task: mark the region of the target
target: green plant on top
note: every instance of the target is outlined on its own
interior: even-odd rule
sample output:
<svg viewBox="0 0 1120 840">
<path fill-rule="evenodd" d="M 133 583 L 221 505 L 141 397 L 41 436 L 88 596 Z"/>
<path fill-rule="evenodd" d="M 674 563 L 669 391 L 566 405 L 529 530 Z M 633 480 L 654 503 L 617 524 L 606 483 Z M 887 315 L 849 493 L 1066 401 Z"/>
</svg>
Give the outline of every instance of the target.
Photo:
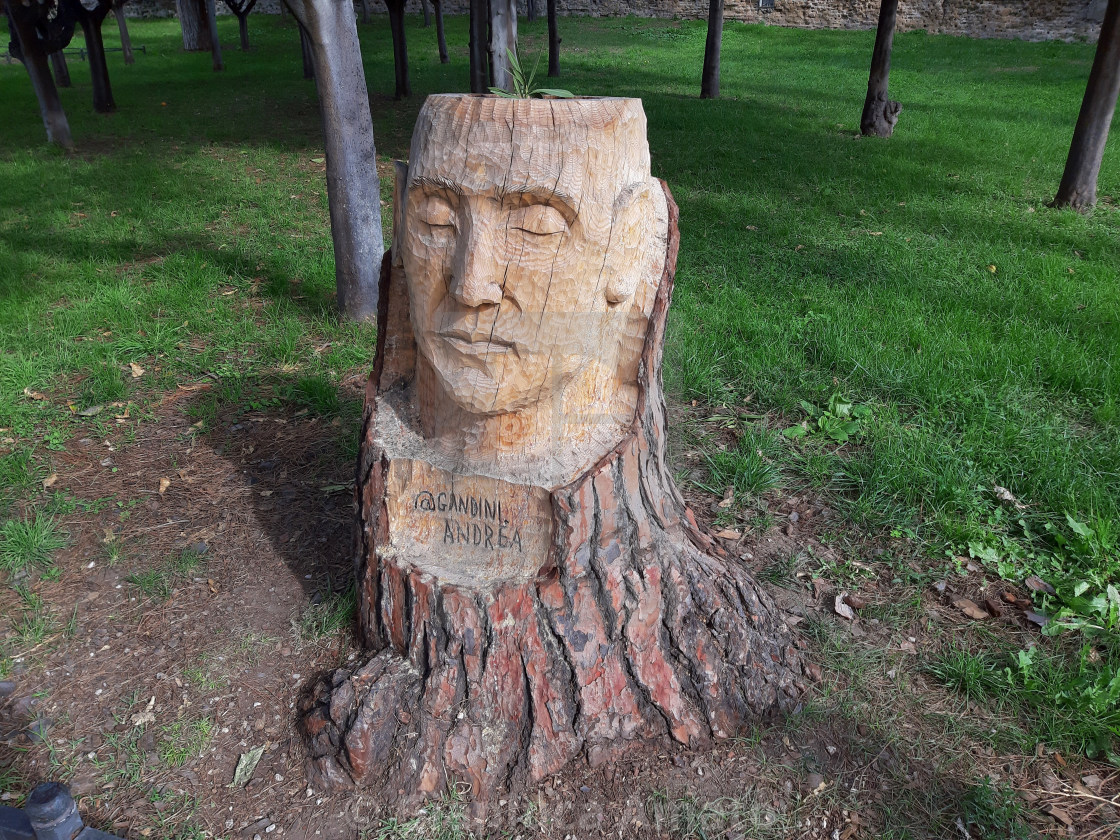
<svg viewBox="0 0 1120 840">
<path fill-rule="evenodd" d="M 830 397 L 827 408 L 822 410 L 804 400 L 799 401 L 801 406 L 808 416 L 807 420 L 784 430 L 785 436 L 792 439 L 801 438 L 814 433 L 820 433 L 843 445 L 852 437 L 862 434 L 866 424 L 872 417 L 870 406 L 849 402 L 838 391 Z"/>
<path fill-rule="evenodd" d="M 539 66 L 541 54 L 539 54 L 533 68 L 527 73 L 519 58 L 519 53 L 514 49 L 508 49 L 507 53 L 510 62 L 511 90 L 507 90 L 499 87 L 489 87 L 490 92 L 500 97 L 507 98 L 522 99 L 547 97 L 560 98 L 574 98 L 574 93 L 563 89 L 539 88 L 534 87 L 535 76 Z"/>
</svg>

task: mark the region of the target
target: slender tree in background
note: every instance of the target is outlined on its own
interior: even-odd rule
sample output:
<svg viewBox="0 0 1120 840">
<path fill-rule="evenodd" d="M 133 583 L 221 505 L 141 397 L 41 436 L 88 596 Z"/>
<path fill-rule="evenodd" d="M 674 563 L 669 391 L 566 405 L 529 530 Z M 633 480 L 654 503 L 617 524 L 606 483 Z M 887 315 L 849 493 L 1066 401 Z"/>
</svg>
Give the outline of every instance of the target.
<svg viewBox="0 0 1120 840">
<path fill-rule="evenodd" d="M 23 63 L 28 73 L 37 99 L 49 142 L 71 150 L 74 144 L 68 123 L 49 65 L 48 54 L 61 51 L 69 42 L 73 34 L 74 22 L 59 5 L 58 0 L 30 0 L 25 6 L 21 0 L 0 0 L 0 5 L 7 13 L 11 38 L 10 53 Z"/>
<path fill-rule="evenodd" d="M 405 29 L 405 0 L 385 0 L 388 13 L 393 46 L 395 78 L 395 98 L 399 100 L 411 94 L 409 75 Z"/>
<path fill-rule="evenodd" d="M 424 19 L 424 27 L 427 28 L 431 26 L 431 12 L 429 7 L 428 0 L 421 0 L 421 6 Z"/>
<path fill-rule="evenodd" d="M 537 11 L 536 0 L 526 0 L 526 13 L 528 22 L 532 23 L 537 20 Z"/>
<path fill-rule="evenodd" d="M 222 56 L 220 42 L 217 27 L 217 17 L 215 0 L 205 0 L 205 6 L 207 23 L 211 43 L 212 65 L 214 71 L 220 71 L 224 70 L 224 64 Z"/>
<path fill-rule="evenodd" d="M 513 86 L 510 64 L 510 53 L 517 50 L 517 9 L 516 0 L 490 0 L 490 64 L 492 84 L 504 90 L 512 90 Z"/>
<path fill-rule="evenodd" d="M 557 10 L 557 0 L 547 0 L 546 13 L 547 17 L 549 54 L 547 76 L 552 77 L 560 76 L 559 61 L 559 48 L 561 41 L 558 31 Z"/>
<path fill-rule="evenodd" d="M 307 34 L 312 53 L 324 135 L 327 190 L 335 259 L 337 303 L 341 319 L 368 322 L 376 318 L 379 279 L 383 252 L 379 177 L 377 171 L 373 128 L 356 21 L 352 0 L 283 0 Z"/>
<path fill-rule="evenodd" d="M 102 34 L 102 24 L 111 9 L 111 0 L 98 0 L 88 6 L 78 0 L 63 0 L 63 4 L 68 7 L 69 12 L 82 28 L 91 76 L 94 109 L 99 113 L 111 113 L 117 109 L 113 98 Z"/>
<path fill-rule="evenodd" d="M 239 23 L 240 49 L 247 52 L 250 48 L 249 45 L 247 19 L 248 16 L 256 4 L 257 0 L 224 0 L 225 4 L 237 18 Z"/>
<path fill-rule="evenodd" d="M 701 99 L 718 98 L 720 89 L 720 57 L 723 26 L 724 8 L 723 0 L 710 0 L 709 9 L 705 52 L 702 75 Z"/>
<path fill-rule="evenodd" d="M 112 9 L 117 23 L 122 47 L 122 53 L 125 65 L 130 65 L 134 64 L 135 60 L 123 7 L 125 0 L 115 0 L 112 5 Z"/>
<path fill-rule="evenodd" d="M 363 24 L 368 24 L 371 20 L 371 13 L 369 4 L 369 0 L 361 0 L 362 12 L 362 20 Z"/>
<path fill-rule="evenodd" d="M 432 0 L 435 18 L 438 50 L 441 64 L 449 64 L 449 57 L 445 35 L 443 14 L 442 9 L 442 0 Z"/>
<path fill-rule="evenodd" d="M 309 36 L 303 26 L 296 24 L 299 31 L 303 66 L 303 74 L 304 78 L 310 80 L 315 78 L 314 64 Z"/>
<path fill-rule="evenodd" d="M 50 53 L 49 58 L 55 82 L 58 88 L 70 88 L 72 84 L 70 75 L 64 52 L 60 50 Z"/>
<path fill-rule="evenodd" d="M 888 92 L 891 54 L 897 14 L 898 0 L 881 0 L 878 23 L 866 98 L 861 119 L 861 133 L 866 136 L 890 137 L 898 120 L 902 105 L 889 99 Z"/>
<path fill-rule="evenodd" d="M 1097 48 L 1061 182 L 1052 206 L 1086 210 L 1094 206 L 1096 202 L 1097 181 L 1111 123 L 1120 93 L 1120 0 L 1109 0 L 1102 25 Z"/>
<path fill-rule="evenodd" d="M 489 75 L 487 61 L 487 33 L 489 13 L 487 0 L 470 0 L 469 11 L 469 63 L 470 89 L 472 93 L 482 94 L 487 92 L 489 85 Z"/>
</svg>

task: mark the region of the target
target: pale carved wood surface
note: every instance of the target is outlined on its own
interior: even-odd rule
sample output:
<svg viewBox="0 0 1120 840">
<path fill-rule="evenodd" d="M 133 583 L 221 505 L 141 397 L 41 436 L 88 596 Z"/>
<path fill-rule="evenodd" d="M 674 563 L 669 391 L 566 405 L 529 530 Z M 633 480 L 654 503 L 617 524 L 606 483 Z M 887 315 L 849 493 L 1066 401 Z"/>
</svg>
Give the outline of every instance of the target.
<svg viewBox="0 0 1120 840">
<path fill-rule="evenodd" d="M 378 352 L 368 386 L 357 481 L 359 520 L 357 555 L 362 639 L 376 655 L 363 666 L 324 678 L 302 702 L 312 778 L 330 786 L 369 786 L 390 800 L 422 800 L 465 780 L 481 809 L 498 793 L 518 790 L 580 756 L 595 764 L 649 743 L 698 745 L 737 734 L 747 723 L 790 705 L 802 689 L 796 644 L 771 602 L 750 577 L 698 528 L 675 487 L 665 457 L 665 412 L 659 372 L 678 244 L 675 204 L 650 174 L 644 115 L 639 100 L 527 101 L 472 97 L 431 97 L 420 113 L 408 168 L 399 166 L 394 247 L 383 269 Z"/>
</svg>

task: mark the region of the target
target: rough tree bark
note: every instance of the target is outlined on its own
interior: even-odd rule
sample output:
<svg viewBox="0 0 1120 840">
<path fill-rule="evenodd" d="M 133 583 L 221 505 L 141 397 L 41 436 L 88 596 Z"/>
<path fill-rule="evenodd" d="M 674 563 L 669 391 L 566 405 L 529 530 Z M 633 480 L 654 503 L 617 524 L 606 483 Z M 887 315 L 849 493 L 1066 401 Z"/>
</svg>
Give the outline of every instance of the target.
<svg viewBox="0 0 1120 840">
<path fill-rule="evenodd" d="M 48 141 L 67 149 L 74 149 L 73 139 L 49 65 L 48 54 L 60 51 L 68 44 L 73 32 L 73 22 L 59 6 L 56 0 L 41 2 L 34 0 L 26 5 L 17 0 L 4 6 L 8 19 L 12 41 L 9 48 L 13 56 L 23 63 L 29 75 L 40 109 Z"/>
<path fill-rule="evenodd" d="M 250 48 L 249 43 L 247 21 L 248 16 L 254 7 L 257 0 L 224 0 L 225 4 L 237 18 L 239 23 L 240 49 L 247 52 Z"/>
<path fill-rule="evenodd" d="M 336 273 L 337 305 L 341 319 L 356 321 L 372 321 L 377 311 L 379 268 L 383 251 L 379 180 L 368 94 L 352 0 L 283 0 L 307 34 L 312 55 L 324 134 L 327 188 Z"/>
<path fill-rule="evenodd" d="M 898 120 L 902 105 L 889 99 L 888 94 L 891 53 L 897 14 L 898 0 L 881 0 L 880 10 L 866 98 L 861 118 L 861 133 L 866 136 L 890 137 Z"/>
<path fill-rule="evenodd" d="M 485 94 L 489 87 L 489 75 L 487 57 L 488 0 L 470 0 L 469 11 L 469 63 L 470 89 L 473 94 Z"/>
<path fill-rule="evenodd" d="M 1120 91 L 1120 0 L 1109 0 L 1102 26 L 1097 48 L 1062 179 L 1052 206 L 1086 210 L 1094 206 L 1096 202 L 1097 181 L 1111 123 Z"/>
<path fill-rule="evenodd" d="M 305 79 L 315 79 L 314 62 L 309 37 L 306 31 L 302 26 L 297 24 L 299 32 L 303 67 L 303 74 Z"/>
<path fill-rule="evenodd" d="M 49 57 L 56 85 L 60 88 L 68 88 L 72 86 L 70 75 L 64 52 L 60 51 L 50 53 Z"/>
<path fill-rule="evenodd" d="M 720 56 L 724 14 L 724 5 L 723 0 L 710 0 L 707 27 L 707 34 L 702 76 L 701 99 L 718 98 L 720 89 Z"/>
<path fill-rule="evenodd" d="M 113 4 L 113 12 L 117 22 L 122 48 L 122 53 L 125 65 L 131 65 L 135 63 L 135 59 L 123 7 L 125 0 L 117 0 Z"/>
<path fill-rule="evenodd" d="M 493 86 L 512 92 L 513 84 L 510 63 L 510 52 L 516 53 L 517 45 L 517 13 L 516 0 L 490 0 L 490 67 Z"/>
<path fill-rule="evenodd" d="M 411 94 L 405 28 L 405 10 L 406 0 L 384 0 L 388 11 L 393 47 L 395 79 L 395 98 L 399 100 Z"/>
<path fill-rule="evenodd" d="M 443 14 L 442 7 L 442 0 L 432 0 L 435 18 L 437 39 L 437 45 L 441 64 L 449 64 L 449 55 L 445 35 Z"/>
<path fill-rule="evenodd" d="M 560 76 L 559 59 L 559 49 L 561 41 L 558 30 L 557 11 L 557 0 L 548 0 L 546 9 L 548 32 L 548 77 L 556 77 Z"/>
<path fill-rule="evenodd" d="M 200 51 L 211 51 L 210 29 L 206 17 L 206 9 L 205 0 L 176 0 L 176 9 L 181 28 L 184 50 L 189 52 Z"/>
<path fill-rule="evenodd" d="M 105 18 L 111 10 L 111 0 L 99 0 L 88 9 L 80 0 L 64 0 L 64 4 L 82 28 L 91 76 L 94 110 L 100 113 L 111 113 L 117 109 L 113 98 L 102 34 L 102 25 Z"/>
<path fill-rule="evenodd" d="M 635 749 L 707 745 L 792 704 L 804 688 L 797 649 L 780 613 L 745 570 L 698 526 L 675 487 L 666 455 L 665 407 L 661 381 L 662 347 L 679 241 L 676 209 L 666 186 L 650 178 L 644 115 L 638 100 L 502 100 L 431 96 L 419 117 L 409 165 L 398 164 L 393 251 L 384 260 L 376 362 L 367 385 L 356 489 L 359 524 L 356 550 L 362 642 L 374 655 L 367 663 L 324 677 L 299 704 L 310 747 L 309 776 L 325 787 L 362 786 L 405 809 L 466 783 L 478 808 L 550 775 L 580 756 L 594 767 Z M 571 195 L 570 201 L 493 208 L 511 184 L 537 195 Z M 567 239 L 542 243 L 520 225 L 547 237 L 564 229 Z M 507 337 L 519 351 L 493 362 Z M 556 427 L 544 421 L 561 405 L 565 414 Z M 558 357 L 572 352 L 587 363 L 570 366 Z M 519 296 L 518 307 L 499 306 L 509 293 Z M 479 378 L 463 375 L 465 356 Z M 558 462 L 535 452 L 561 452 Z M 552 389 L 538 402 L 541 381 Z"/>
</svg>

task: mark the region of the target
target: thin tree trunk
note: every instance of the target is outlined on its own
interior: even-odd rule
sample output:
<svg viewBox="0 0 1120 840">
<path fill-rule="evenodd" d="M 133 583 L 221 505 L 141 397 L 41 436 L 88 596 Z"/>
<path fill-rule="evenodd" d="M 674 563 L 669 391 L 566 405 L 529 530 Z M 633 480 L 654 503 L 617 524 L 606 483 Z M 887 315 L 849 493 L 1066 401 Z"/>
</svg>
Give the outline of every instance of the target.
<svg viewBox="0 0 1120 840">
<path fill-rule="evenodd" d="M 395 78 L 395 98 L 399 100 L 411 94 L 407 54 L 407 48 L 405 32 L 405 0 L 385 0 L 388 12 L 393 46 Z"/>
<path fill-rule="evenodd" d="M 109 10 L 108 4 L 100 4 L 91 10 L 82 5 L 80 0 L 71 0 L 70 8 L 82 29 L 87 52 L 92 84 L 94 109 L 99 113 L 110 113 L 115 111 L 116 107 L 112 92 L 101 30 L 104 19 Z"/>
<path fill-rule="evenodd" d="M 176 6 L 182 33 L 184 50 L 189 52 L 198 51 L 211 51 L 210 29 L 207 24 L 204 0 L 176 0 Z"/>
<path fill-rule="evenodd" d="M 421 0 L 421 4 L 424 20 L 424 27 L 427 28 L 431 26 L 431 12 L 429 7 L 428 0 Z"/>
<path fill-rule="evenodd" d="M 74 145 L 68 122 L 54 80 L 51 75 L 47 55 L 40 42 L 33 23 L 20 13 L 26 9 L 10 9 L 8 18 L 12 37 L 18 44 L 38 102 L 48 141 L 67 149 L 73 149 Z"/>
<path fill-rule="evenodd" d="M 537 13 L 536 0 L 526 0 L 526 8 L 527 22 L 534 23 L 537 19 Z"/>
<path fill-rule="evenodd" d="M 70 88 L 72 84 L 64 53 L 61 51 L 56 51 L 49 55 L 50 62 L 53 72 L 55 82 L 58 88 Z"/>
<path fill-rule="evenodd" d="M 303 74 L 305 79 L 315 79 L 315 74 L 313 57 L 310 39 L 305 29 L 300 24 L 299 29 L 303 68 Z"/>
<path fill-rule="evenodd" d="M 720 59 L 724 11 L 724 5 L 723 0 L 710 0 L 704 61 L 702 75 L 701 99 L 718 98 L 720 90 Z"/>
<path fill-rule="evenodd" d="M 560 76 L 559 57 L 559 49 L 561 41 L 558 30 L 557 11 L 557 0 L 547 0 L 546 10 L 548 30 L 548 43 L 549 55 L 547 76 L 556 77 Z"/>
<path fill-rule="evenodd" d="M 444 22 L 442 8 L 442 0 L 432 0 L 434 10 L 436 26 L 437 42 L 441 64 L 449 64 L 449 58 L 444 28 Z"/>
<path fill-rule="evenodd" d="M 244 14 L 238 16 L 240 43 L 240 47 L 242 51 L 247 51 L 250 49 L 249 42 L 247 21 L 248 11 Z"/>
<path fill-rule="evenodd" d="M 1095 57 L 1076 125 L 1067 162 L 1060 185 L 1052 206 L 1086 210 L 1095 205 L 1097 182 L 1111 123 L 1120 93 L 1120 0 L 1109 0 L 1102 26 Z"/>
<path fill-rule="evenodd" d="M 383 248 L 379 181 L 369 100 L 353 5 L 323 0 L 284 0 L 307 34 L 312 54 L 323 126 L 327 188 L 335 262 L 337 301 L 340 318 L 352 321 L 371 321 L 376 317 L 379 275 Z"/>
<path fill-rule="evenodd" d="M 362 20 L 363 24 L 368 24 L 371 20 L 371 13 L 369 5 L 369 0 L 361 0 L 362 10 Z"/>
<path fill-rule="evenodd" d="M 881 0 L 879 17 L 866 98 L 861 120 L 861 133 L 866 136 L 890 137 L 898 120 L 902 105 L 888 98 L 889 74 L 893 39 L 896 23 L 898 0 Z"/>
<path fill-rule="evenodd" d="M 487 0 L 470 0 L 470 12 L 469 25 L 470 33 L 469 48 L 470 62 L 469 71 L 471 92 L 477 94 L 483 94 L 487 92 L 489 87 L 489 76 L 487 66 L 487 49 L 488 5 Z"/>
<path fill-rule="evenodd" d="M 517 17 L 516 0 L 490 0 L 491 14 L 491 37 L 490 54 L 492 85 L 508 91 L 513 91 L 513 80 L 510 64 L 510 53 L 516 54 L 517 44 Z"/>
<path fill-rule="evenodd" d="M 224 71 L 224 64 L 222 56 L 219 36 L 217 26 L 217 21 L 215 4 L 215 0 L 205 0 L 205 8 L 210 39 L 211 43 L 212 59 L 212 67 L 215 72 Z"/>
<path fill-rule="evenodd" d="M 122 53 L 125 65 L 131 65 L 135 63 L 135 59 L 127 26 L 125 15 L 122 7 L 124 2 L 116 2 L 113 7 L 113 12 L 117 22 L 122 48 Z"/>
</svg>

